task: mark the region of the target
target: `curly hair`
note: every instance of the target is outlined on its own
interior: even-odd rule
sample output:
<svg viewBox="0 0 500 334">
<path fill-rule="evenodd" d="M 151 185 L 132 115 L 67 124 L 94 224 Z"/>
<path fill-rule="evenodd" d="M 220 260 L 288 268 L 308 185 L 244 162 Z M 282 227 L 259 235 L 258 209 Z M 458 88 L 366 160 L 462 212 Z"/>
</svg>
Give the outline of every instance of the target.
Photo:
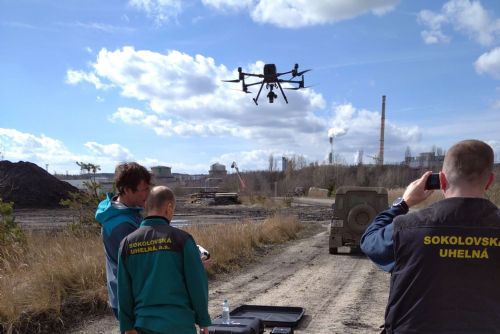
<svg viewBox="0 0 500 334">
<path fill-rule="evenodd" d="M 151 182 L 151 174 L 146 168 L 139 164 L 134 162 L 126 162 L 118 165 L 115 170 L 115 175 L 114 180 L 116 188 L 119 194 L 123 194 L 125 189 L 126 188 L 130 188 L 133 192 L 137 191 L 137 188 L 141 181 L 144 181 L 148 186 Z"/>
</svg>

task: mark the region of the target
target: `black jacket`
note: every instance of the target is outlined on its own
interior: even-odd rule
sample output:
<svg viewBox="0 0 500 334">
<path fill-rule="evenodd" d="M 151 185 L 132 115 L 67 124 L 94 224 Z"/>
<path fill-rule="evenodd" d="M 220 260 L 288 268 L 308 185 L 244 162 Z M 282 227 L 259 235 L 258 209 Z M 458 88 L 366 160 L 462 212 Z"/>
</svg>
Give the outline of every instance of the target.
<svg viewBox="0 0 500 334">
<path fill-rule="evenodd" d="M 500 333 L 500 216 L 498 208 L 488 200 L 479 198 L 450 198 L 436 203 L 428 208 L 410 214 L 398 216 L 394 220 L 394 243 L 395 265 L 391 278 L 391 286 L 385 325 L 386 333 Z"/>
</svg>

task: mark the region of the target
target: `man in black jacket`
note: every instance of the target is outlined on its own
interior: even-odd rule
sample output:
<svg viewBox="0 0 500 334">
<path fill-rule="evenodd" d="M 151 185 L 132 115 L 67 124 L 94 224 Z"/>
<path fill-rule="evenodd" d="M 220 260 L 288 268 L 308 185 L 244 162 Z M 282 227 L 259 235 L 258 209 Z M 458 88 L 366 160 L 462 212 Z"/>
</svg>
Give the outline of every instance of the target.
<svg viewBox="0 0 500 334">
<path fill-rule="evenodd" d="M 391 272 L 391 285 L 384 326 L 387 333 L 500 333 L 500 211 L 494 204 L 485 198 L 485 192 L 494 180 L 493 167 L 493 150 L 486 143 L 476 140 L 464 140 L 452 146 L 446 155 L 440 177 L 441 188 L 445 199 L 419 211 L 408 213 L 409 208 L 425 200 L 433 191 L 425 190 L 425 183 L 431 173 L 427 172 L 419 179 L 411 183 L 405 191 L 403 197 L 395 202 L 391 208 L 379 214 L 365 232 L 361 241 L 361 248 L 374 262 L 385 270 Z"/>
</svg>

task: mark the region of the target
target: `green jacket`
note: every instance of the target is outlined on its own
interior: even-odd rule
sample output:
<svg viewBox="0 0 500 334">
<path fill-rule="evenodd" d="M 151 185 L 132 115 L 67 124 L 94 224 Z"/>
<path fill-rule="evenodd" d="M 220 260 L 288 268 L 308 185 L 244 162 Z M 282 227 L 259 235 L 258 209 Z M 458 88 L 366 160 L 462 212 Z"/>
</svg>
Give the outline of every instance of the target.
<svg viewBox="0 0 500 334">
<path fill-rule="evenodd" d="M 208 310 L 208 282 L 205 270 L 202 264 L 199 251 L 192 236 L 186 232 L 170 226 L 169 221 L 162 217 L 152 216 L 144 218 L 140 228 L 126 237 L 121 243 L 118 264 L 118 290 L 120 331 L 124 331 L 136 328 L 142 328 L 161 333 L 190 334 L 196 334 L 195 323 L 202 327 L 210 326 L 211 322 Z"/>
</svg>

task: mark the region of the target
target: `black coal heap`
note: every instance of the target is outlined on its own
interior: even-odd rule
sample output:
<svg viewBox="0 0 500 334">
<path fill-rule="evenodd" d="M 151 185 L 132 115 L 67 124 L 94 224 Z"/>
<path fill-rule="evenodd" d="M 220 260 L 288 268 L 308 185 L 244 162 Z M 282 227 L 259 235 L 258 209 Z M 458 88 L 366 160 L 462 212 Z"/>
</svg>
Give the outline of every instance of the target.
<svg viewBox="0 0 500 334">
<path fill-rule="evenodd" d="M 5 202 L 14 202 L 14 208 L 44 208 L 51 209 L 60 207 L 59 203 L 61 199 L 65 199 L 69 198 L 69 192 L 78 192 L 78 189 L 66 182 L 60 180 L 35 164 L 22 161 L 15 163 L 5 160 L 0 162 L 0 198 Z"/>
</svg>

